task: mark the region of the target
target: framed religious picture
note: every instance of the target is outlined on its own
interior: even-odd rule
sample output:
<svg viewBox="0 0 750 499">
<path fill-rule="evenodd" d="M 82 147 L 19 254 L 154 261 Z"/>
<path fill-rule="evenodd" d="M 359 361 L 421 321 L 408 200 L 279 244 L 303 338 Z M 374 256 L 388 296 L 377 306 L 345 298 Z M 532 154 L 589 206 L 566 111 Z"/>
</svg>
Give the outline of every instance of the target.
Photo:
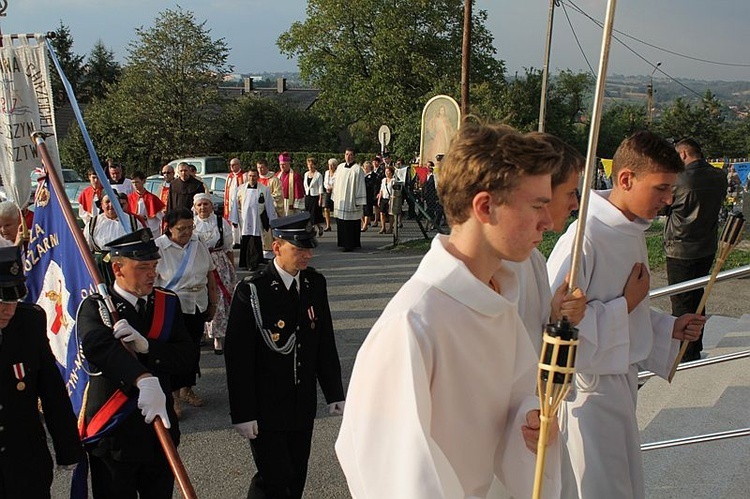
<svg viewBox="0 0 750 499">
<path fill-rule="evenodd" d="M 451 140 L 459 127 L 461 116 L 459 104 L 448 95 L 439 95 L 430 99 L 423 109 L 420 145 L 420 164 L 424 166 L 429 160 L 438 165 L 438 156 L 446 153 Z"/>
</svg>

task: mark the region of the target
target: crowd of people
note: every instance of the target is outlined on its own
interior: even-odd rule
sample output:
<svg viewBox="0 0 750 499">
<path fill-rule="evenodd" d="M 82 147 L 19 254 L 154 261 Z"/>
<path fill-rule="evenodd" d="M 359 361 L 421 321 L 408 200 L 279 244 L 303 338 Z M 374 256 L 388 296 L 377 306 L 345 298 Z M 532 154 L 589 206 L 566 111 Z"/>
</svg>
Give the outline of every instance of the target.
<svg viewBox="0 0 750 499">
<path fill-rule="evenodd" d="M 305 486 L 319 383 L 331 414 L 344 416 L 335 450 L 354 497 L 470 497 L 531 496 L 540 417 L 535 378 L 545 325 L 565 318 L 580 330 L 575 388 L 560 410 L 560 439 L 551 439 L 544 497 L 645 497 L 636 420 L 637 372 L 643 367 L 665 377 L 683 340 L 695 342 L 689 360 L 699 358 L 704 315 L 695 313 L 692 297 L 673 301 L 673 316 L 649 308 L 649 273 L 643 230 L 665 209 L 669 218 L 665 234 L 670 282 L 707 274 L 705 264 L 715 251 L 718 213 L 730 180 L 707 168 L 698 143 L 689 139 L 672 146 L 651 132 L 639 132 L 623 141 L 614 157 L 610 189 L 594 191 L 587 220 L 581 278 L 569 293 L 570 245 L 578 222 L 564 228 L 577 203 L 583 156 L 549 133 L 522 133 L 503 125 L 466 123 L 436 165 L 430 160 L 424 181 L 413 180 L 402 163 L 385 154 L 357 164 L 354 149 L 347 149 L 342 161 L 332 157 L 321 174 L 315 158 L 305 158 L 305 168 L 294 169 L 290 153 L 279 154 L 277 173 L 262 159 L 246 170 L 238 157 L 230 159 L 223 211 L 218 213 L 202 182 L 186 163 L 162 167 L 163 182 L 156 195 L 145 190 L 143 171 L 126 177 L 122 166 L 110 161 L 107 172 L 117 200 L 108 198 L 95 171 L 79 200 L 84 233 L 119 317 L 111 317 L 102 296 L 92 294 L 82 302 L 78 320 L 81 348 L 93 373 L 83 416 L 83 427 L 98 421 L 116 396 L 132 402 L 115 427 L 98 440 L 81 445 L 70 405 L 46 341 L 43 314 L 38 308 L 17 303 L 25 294 L 17 210 L 0 203 L 0 323 L 2 349 L 13 348 L 23 328 L 33 333 L 35 360 L 24 361 L 35 379 L 18 379 L 0 401 L 30 416 L 39 396 L 59 466 L 72 467 L 87 453 L 94 498 L 172 497 L 174 481 L 166 458 L 150 425 L 158 416 L 178 444 L 180 418 L 206 404 L 199 385 L 201 344 L 206 340 L 225 360 L 231 424 L 249 443 L 257 469 L 247 497 L 301 498 Z M 437 234 L 417 271 L 385 308 L 357 355 L 348 391 L 344 391 L 325 277 L 308 266 L 317 241 L 336 226 L 337 246 L 347 252 L 361 247 L 361 233 L 373 228 L 390 235 L 403 213 L 391 205 L 398 183 L 408 183 L 426 199 L 432 224 L 450 226 L 450 235 Z M 12 463 L 36 470 L 45 480 L 20 481 L 2 460 L 0 497 L 49 497 L 53 463 L 46 449 Z M 536 249 L 545 231 L 564 232 L 548 260 Z M 25 434 L 40 434 L 36 421 L 23 426 Z M 128 220 L 120 220 L 113 204 L 118 203 Z M 240 281 L 238 270 L 251 272 Z"/>
</svg>

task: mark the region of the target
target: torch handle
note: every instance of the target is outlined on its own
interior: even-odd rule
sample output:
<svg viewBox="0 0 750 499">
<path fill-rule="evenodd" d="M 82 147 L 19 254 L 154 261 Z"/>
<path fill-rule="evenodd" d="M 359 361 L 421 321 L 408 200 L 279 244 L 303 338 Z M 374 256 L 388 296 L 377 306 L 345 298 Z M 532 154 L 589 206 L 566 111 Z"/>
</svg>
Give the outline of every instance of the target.
<svg viewBox="0 0 750 499">
<path fill-rule="evenodd" d="M 549 437 L 549 431 L 550 425 L 554 418 L 553 416 L 547 416 L 540 414 L 540 423 L 539 438 L 537 446 L 535 475 L 532 499 L 541 499 L 546 453 L 547 445 Z"/>
</svg>

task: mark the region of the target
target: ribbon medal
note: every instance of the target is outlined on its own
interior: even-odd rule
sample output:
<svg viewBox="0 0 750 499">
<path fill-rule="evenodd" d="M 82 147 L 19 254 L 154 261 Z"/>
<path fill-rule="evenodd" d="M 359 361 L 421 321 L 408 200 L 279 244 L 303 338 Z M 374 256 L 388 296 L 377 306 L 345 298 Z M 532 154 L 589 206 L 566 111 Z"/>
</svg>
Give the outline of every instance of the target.
<svg viewBox="0 0 750 499">
<path fill-rule="evenodd" d="M 26 383 L 24 382 L 25 376 L 25 369 L 23 363 L 17 363 L 12 365 L 15 378 L 19 380 L 16 386 L 18 391 L 23 391 L 26 387 Z"/>
<path fill-rule="evenodd" d="M 307 311 L 310 322 L 311 320 L 310 327 L 313 331 L 314 330 L 316 326 L 315 324 L 316 318 L 313 306 L 311 305 Z"/>
</svg>

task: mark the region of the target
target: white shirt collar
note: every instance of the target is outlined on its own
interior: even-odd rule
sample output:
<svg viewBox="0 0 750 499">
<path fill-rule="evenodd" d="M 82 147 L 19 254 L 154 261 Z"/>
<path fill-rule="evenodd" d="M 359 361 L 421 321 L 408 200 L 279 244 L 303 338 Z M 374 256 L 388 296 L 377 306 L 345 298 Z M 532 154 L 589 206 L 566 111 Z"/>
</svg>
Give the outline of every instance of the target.
<svg viewBox="0 0 750 499">
<path fill-rule="evenodd" d="M 124 290 L 116 281 L 113 286 L 114 290 L 123 298 L 130 303 L 133 307 L 137 309 L 137 300 L 140 298 L 146 299 L 146 297 L 140 297 L 136 296 L 129 292 Z"/>
<path fill-rule="evenodd" d="M 299 280 L 300 272 L 293 276 L 280 267 L 274 257 L 273 263 L 287 290 L 289 289 L 293 280 L 296 281 L 297 288 L 298 292 L 301 289 Z"/>
</svg>

